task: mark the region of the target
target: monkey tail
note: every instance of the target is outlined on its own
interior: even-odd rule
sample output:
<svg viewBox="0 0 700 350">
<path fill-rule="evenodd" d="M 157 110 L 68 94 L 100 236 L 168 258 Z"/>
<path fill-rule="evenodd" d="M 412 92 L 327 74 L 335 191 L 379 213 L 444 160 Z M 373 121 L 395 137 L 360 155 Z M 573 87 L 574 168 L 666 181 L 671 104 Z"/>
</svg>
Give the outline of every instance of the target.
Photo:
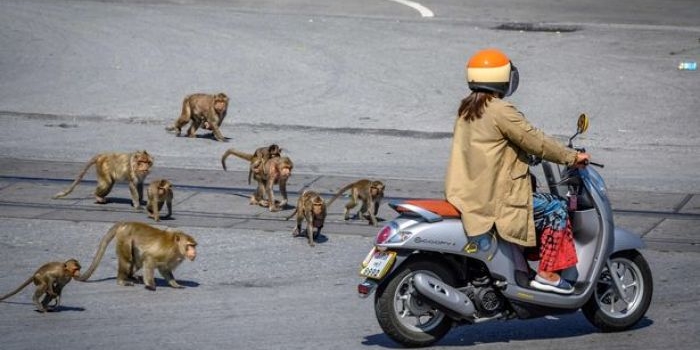
<svg viewBox="0 0 700 350">
<path fill-rule="evenodd" d="M 182 121 L 187 121 L 180 126 L 185 124 L 190 121 L 191 111 L 189 101 L 192 95 L 188 95 L 183 99 L 181 115 L 178 119 L 173 125 L 165 127 L 165 130 L 169 132 L 174 132 L 179 130 L 177 125 Z"/>
<path fill-rule="evenodd" d="M 291 214 L 285 218 L 285 220 L 289 220 L 291 218 L 296 215 L 299 209 L 298 206 L 297 206 Z"/>
<path fill-rule="evenodd" d="M 221 162 L 224 170 L 227 170 L 226 166 L 225 161 L 228 156 L 233 155 L 250 162 L 253 159 L 254 155 L 238 151 L 232 148 L 230 148 L 222 155 Z"/>
<path fill-rule="evenodd" d="M 75 278 L 76 280 L 85 282 L 92 274 L 97 267 L 101 260 L 105 252 L 107 247 L 113 238 L 115 237 L 118 230 L 122 228 L 124 224 L 123 222 L 118 222 L 110 228 L 110 230 L 105 234 L 101 240 L 97 251 L 89 268 L 80 276 Z"/>
<path fill-rule="evenodd" d="M 350 183 L 342 188 L 327 202 L 326 207 L 330 207 L 330 206 L 338 197 L 351 188 L 356 184 L 354 183 Z"/>
<path fill-rule="evenodd" d="M 1 301 L 10 297 L 14 295 L 23 289 L 32 282 L 33 278 L 33 276 L 30 276 L 27 280 L 13 291 L 4 295 L 0 297 L 0 301 Z"/>
<path fill-rule="evenodd" d="M 99 154 L 90 159 L 87 163 L 81 172 L 77 176 L 73 183 L 69 187 L 69 188 L 63 191 L 56 194 L 51 198 L 55 199 L 60 198 L 70 194 L 79 183 L 92 165 L 96 164 Z"/>
</svg>

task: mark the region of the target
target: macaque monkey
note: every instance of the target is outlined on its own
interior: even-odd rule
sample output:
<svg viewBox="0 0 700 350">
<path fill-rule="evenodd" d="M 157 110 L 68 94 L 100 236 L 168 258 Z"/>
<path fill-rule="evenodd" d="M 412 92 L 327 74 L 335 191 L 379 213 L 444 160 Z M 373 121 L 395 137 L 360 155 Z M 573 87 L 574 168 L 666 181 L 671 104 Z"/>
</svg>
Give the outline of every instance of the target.
<svg viewBox="0 0 700 350">
<path fill-rule="evenodd" d="M 102 239 L 92 263 L 85 273 L 75 279 L 85 282 L 92 274 L 101 260 L 109 243 L 116 237 L 116 254 L 118 261 L 117 285 L 133 286 L 136 279 L 134 275 L 138 270 L 143 268 L 143 281 L 147 290 L 157 290 L 154 278 L 154 270 L 157 269 L 170 286 L 176 288 L 184 288 L 174 279 L 173 272 L 185 258 L 191 261 L 195 260 L 197 243 L 193 237 L 181 231 L 170 229 L 162 230 L 144 223 L 136 222 L 119 222 L 112 226 Z"/>
<path fill-rule="evenodd" d="M 110 193 L 115 181 L 128 181 L 133 207 L 139 210 L 143 197 L 143 184 L 146 177 L 149 173 L 154 160 L 145 150 L 129 153 L 104 153 L 94 156 L 85 166 L 68 189 L 53 196 L 54 199 L 63 197 L 72 192 L 93 164 L 96 166 L 97 184 L 95 192 L 96 204 L 104 204 L 107 202 L 105 196 Z"/>
<path fill-rule="evenodd" d="M 305 190 L 299 198 L 294 212 L 285 219 L 287 220 L 296 215 L 296 226 L 292 233 L 293 238 L 301 235 L 302 220 L 306 220 L 306 230 L 309 246 L 315 246 L 314 240 L 320 233 L 325 221 L 326 215 L 326 205 L 324 200 L 316 191 Z"/>
<path fill-rule="evenodd" d="M 182 127 L 188 123 L 191 123 L 187 133 L 187 137 L 195 137 L 196 130 L 201 126 L 205 129 L 212 131 L 215 138 L 219 141 L 227 141 L 220 131 L 220 127 L 226 115 L 229 101 L 228 96 L 222 92 L 215 95 L 200 93 L 195 93 L 185 97 L 182 104 L 182 111 L 180 117 L 175 121 L 174 125 L 166 128 L 167 131 L 177 131 L 177 136 L 180 136 Z"/>
<path fill-rule="evenodd" d="M 376 217 L 382 199 L 384 195 L 385 185 L 380 181 L 373 181 L 366 179 L 362 179 L 349 184 L 340 189 L 335 196 L 331 198 L 327 205 L 328 206 L 342 194 L 350 189 L 350 201 L 345 205 L 344 216 L 345 221 L 350 219 L 350 210 L 357 205 L 358 200 L 362 200 L 362 205 L 356 216 L 357 218 L 361 214 L 370 221 L 369 224 L 377 226 L 377 221 Z"/>
<path fill-rule="evenodd" d="M 33 296 L 33 301 L 39 311 L 44 312 L 56 308 L 60 305 L 60 301 L 62 290 L 73 278 L 77 278 L 80 274 L 81 265 L 76 259 L 70 259 L 64 262 L 50 262 L 43 265 L 30 277 L 21 285 L 13 291 L 1 297 L 1 301 L 17 293 L 27 286 L 32 282 L 37 286 Z M 55 303 L 52 307 L 48 304 L 55 299 Z M 39 300 L 43 295 L 43 300 Z"/>
<path fill-rule="evenodd" d="M 232 148 L 228 150 L 222 155 L 221 162 L 224 170 L 227 170 L 225 160 L 230 155 L 234 155 L 250 162 L 250 166 L 248 176 L 248 183 L 251 183 L 252 174 L 258 174 L 262 172 L 262 166 L 268 159 L 281 156 L 282 149 L 276 144 L 272 144 L 270 145 L 257 148 L 252 155 L 238 151 Z"/>
<path fill-rule="evenodd" d="M 250 199 L 250 205 L 259 205 L 268 207 L 271 212 L 279 211 L 288 201 L 286 186 L 287 181 L 291 174 L 293 167 L 293 163 L 289 157 L 285 156 L 281 157 L 275 157 L 267 159 L 262 165 L 260 170 L 253 170 L 253 177 L 258 183 L 257 188 Z M 242 159 L 252 161 L 252 155 L 230 149 L 223 156 L 231 154 L 235 155 Z M 283 199 L 278 205 L 274 198 L 274 185 L 278 185 Z M 222 164 L 224 163 L 225 157 L 222 157 Z"/>
<path fill-rule="evenodd" d="M 284 157 L 269 158 L 262 166 L 262 171 L 253 177 L 258 183 L 258 187 L 251 199 L 251 204 L 259 204 L 263 206 L 267 206 L 272 213 L 280 210 L 288 203 L 288 199 L 286 187 L 287 182 L 291 174 L 293 167 L 293 163 L 289 157 Z M 278 205 L 274 197 L 273 185 L 278 185 L 282 199 Z M 263 199 L 266 195 L 267 200 Z"/>
<path fill-rule="evenodd" d="M 160 221 L 160 211 L 165 203 L 167 206 L 168 212 L 165 217 L 168 218 L 172 216 L 172 205 L 173 195 L 172 184 L 169 180 L 163 179 L 159 179 L 150 183 L 147 189 L 147 197 L 148 199 L 146 207 L 150 218 L 152 218 L 156 221 Z"/>
</svg>

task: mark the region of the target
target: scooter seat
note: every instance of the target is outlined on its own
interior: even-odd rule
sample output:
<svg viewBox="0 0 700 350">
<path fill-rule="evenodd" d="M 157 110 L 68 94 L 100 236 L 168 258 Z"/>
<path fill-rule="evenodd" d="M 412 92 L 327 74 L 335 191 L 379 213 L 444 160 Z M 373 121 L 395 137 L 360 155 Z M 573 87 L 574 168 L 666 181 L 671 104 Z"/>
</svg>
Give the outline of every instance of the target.
<svg viewBox="0 0 700 350">
<path fill-rule="evenodd" d="M 460 218 L 461 216 L 460 212 L 451 204 L 447 201 L 443 199 L 410 199 L 403 202 L 414 205 L 420 207 L 445 218 Z"/>
</svg>

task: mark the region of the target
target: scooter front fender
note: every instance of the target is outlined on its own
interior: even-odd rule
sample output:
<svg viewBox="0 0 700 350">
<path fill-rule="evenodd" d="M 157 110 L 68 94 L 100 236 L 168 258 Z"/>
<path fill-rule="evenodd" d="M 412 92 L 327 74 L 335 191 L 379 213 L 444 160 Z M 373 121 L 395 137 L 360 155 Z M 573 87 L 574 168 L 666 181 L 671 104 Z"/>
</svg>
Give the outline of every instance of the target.
<svg viewBox="0 0 700 350">
<path fill-rule="evenodd" d="M 613 252 L 617 252 L 622 251 L 636 249 L 643 249 L 646 245 L 638 234 L 634 233 L 623 228 L 616 227 L 614 231 L 614 241 Z"/>
</svg>

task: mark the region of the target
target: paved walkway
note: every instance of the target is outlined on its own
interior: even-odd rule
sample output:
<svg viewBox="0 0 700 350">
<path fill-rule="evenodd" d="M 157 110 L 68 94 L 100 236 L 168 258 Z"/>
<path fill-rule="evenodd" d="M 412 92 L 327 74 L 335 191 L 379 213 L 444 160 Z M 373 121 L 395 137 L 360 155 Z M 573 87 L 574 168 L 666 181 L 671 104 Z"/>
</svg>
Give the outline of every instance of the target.
<svg viewBox="0 0 700 350">
<path fill-rule="evenodd" d="M 109 197 L 110 201 L 107 205 L 94 205 L 92 194 L 95 184 L 93 171 L 88 172 L 83 182 L 66 198 L 54 200 L 50 197 L 67 186 L 82 167 L 82 163 L 34 161 L 0 158 L 0 217 L 110 222 L 122 220 L 147 220 L 145 213 L 132 211 L 128 189 L 124 184 L 116 185 Z M 170 179 L 175 185 L 174 218 L 160 222 L 165 225 L 178 226 L 254 228 L 273 231 L 292 230 L 294 220 L 285 221 L 292 209 L 271 213 L 261 207 L 248 205 L 248 198 L 255 186 L 247 184 L 247 172 L 237 171 L 178 169 L 157 167 L 149 176 L 149 180 L 162 177 Z M 609 194 L 615 213 L 615 223 L 641 235 L 651 249 L 682 251 L 700 251 L 700 195 L 692 193 L 683 194 L 647 192 L 617 191 L 613 189 Z M 443 182 L 411 179 L 383 179 L 387 186 L 385 201 L 403 198 L 442 198 Z M 289 182 L 289 201 L 293 206 L 300 192 L 310 187 L 329 198 L 341 187 L 357 178 L 317 174 L 295 174 Z M 340 199 L 330 207 L 324 233 L 373 236 L 378 229 L 361 220 L 345 222 L 342 218 L 344 200 Z M 379 219 L 390 220 L 395 214 L 387 205 L 381 205 Z"/>
</svg>

